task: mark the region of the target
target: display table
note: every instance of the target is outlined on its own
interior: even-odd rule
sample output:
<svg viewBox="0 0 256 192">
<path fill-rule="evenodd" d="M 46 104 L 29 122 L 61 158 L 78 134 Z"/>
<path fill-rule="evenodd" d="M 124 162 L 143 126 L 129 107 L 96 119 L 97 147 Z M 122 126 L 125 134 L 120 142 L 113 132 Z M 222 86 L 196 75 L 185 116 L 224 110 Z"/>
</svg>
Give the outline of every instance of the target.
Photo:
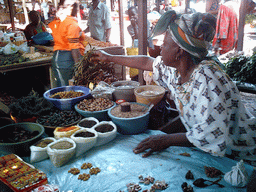
<svg viewBox="0 0 256 192">
<path fill-rule="evenodd" d="M 188 180 L 184 178 L 189 169 L 194 175 L 195 179 L 202 178 L 212 180 L 216 180 L 216 178 L 207 178 L 204 172 L 204 166 L 211 166 L 220 170 L 224 173 L 229 172 L 237 162 L 225 157 L 221 158 L 212 156 L 195 148 L 181 147 L 171 147 L 161 152 L 156 153 L 146 158 L 142 158 L 140 154 L 135 154 L 131 151 L 136 147 L 139 142 L 151 135 L 162 133 L 163 132 L 151 130 L 145 133 L 137 135 L 124 135 L 118 134 L 114 140 L 103 146 L 94 147 L 78 158 L 73 157 L 73 159 L 63 166 L 58 168 L 54 167 L 49 159 L 33 164 L 32 165 L 46 173 L 50 184 L 56 184 L 60 187 L 60 191 L 67 192 L 70 190 L 74 192 L 112 192 L 127 191 L 126 183 L 139 183 L 138 175 L 142 175 L 144 177 L 151 176 L 160 181 L 164 180 L 170 186 L 164 191 L 182 191 L 181 186 L 184 181 L 193 186 L 194 190 L 195 191 L 214 191 L 218 192 L 239 191 L 246 191 L 246 188 L 236 188 L 231 186 L 223 180 L 220 183 L 226 186 L 222 189 L 215 185 L 200 189 L 192 185 L 193 180 Z M 83 170 L 80 168 L 83 163 L 91 163 L 95 167 L 99 167 L 102 171 L 96 175 L 92 175 L 87 181 L 78 180 L 78 175 L 73 175 L 68 172 L 70 168 L 79 168 L 81 173 L 89 173 L 89 170 Z M 245 165 L 248 174 L 251 175 L 254 167 L 247 165 Z M 151 185 L 140 184 L 143 190 L 150 189 Z M 190 157 L 181 155 L 183 152 L 191 155 Z M 29 157 L 22 157 L 25 161 L 29 162 Z"/>
</svg>

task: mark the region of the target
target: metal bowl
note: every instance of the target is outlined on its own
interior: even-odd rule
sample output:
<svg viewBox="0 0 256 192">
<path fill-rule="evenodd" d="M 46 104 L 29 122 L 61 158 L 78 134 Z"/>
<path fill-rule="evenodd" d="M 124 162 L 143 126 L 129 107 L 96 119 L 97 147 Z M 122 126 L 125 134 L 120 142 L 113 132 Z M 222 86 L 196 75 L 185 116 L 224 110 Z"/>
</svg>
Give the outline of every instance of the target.
<svg viewBox="0 0 256 192">
<path fill-rule="evenodd" d="M 134 102 L 136 99 L 134 93 L 134 89 L 139 86 L 140 86 L 140 83 L 136 81 L 116 81 L 111 84 L 111 88 L 112 87 L 116 90 L 113 93 L 113 97 L 114 101 L 121 99 L 122 99 L 129 102 Z"/>
</svg>

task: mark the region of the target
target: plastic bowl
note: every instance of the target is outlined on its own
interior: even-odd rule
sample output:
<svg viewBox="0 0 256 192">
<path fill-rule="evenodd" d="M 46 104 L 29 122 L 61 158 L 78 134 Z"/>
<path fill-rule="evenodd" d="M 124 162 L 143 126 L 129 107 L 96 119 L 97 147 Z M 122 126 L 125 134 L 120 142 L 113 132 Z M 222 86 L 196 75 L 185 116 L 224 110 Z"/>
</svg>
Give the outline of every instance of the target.
<svg viewBox="0 0 256 192">
<path fill-rule="evenodd" d="M 75 105 L 75 109 L 78 113 L 84 117 L 93 117 L 95 118 L 99 120 L 97 121 L 106 121 L 110 120 L 109 116 L 108 115 L 108 111 L 114 107 L 116 106 L 115 102 L 113 102 L 113 106 L 107 109 L 98 111 L 88 111 L 82 110 L 77 107 L 78 104 Z"/>
<path fill-rule="evenodd" d="M 140 86 L 140 83 L 136 81 L 116 81 L 111 84 L 111 87 L 115 88 L 114 92 L 113 93 L 113 98 L 115 101 L 121 99 L 122 99 L 129 102 L 135 102 L 136 100 L 134 93 L 134 89 L 139 86 Z"/>
<path fill-rule="evenodd" d="M 80 101 L 87 98 L 91 97 L 90 90 L 89 88 L 81 86 L 62 86 L 64 87 L 59 87 L 51 89 L 45 92 L 43 95 L 45 99 L 53 103 L 58 109 L 63 110 L 73 110 L 74 105 Z M 50 96 L 58 92 L 63 92 L 65 91 L 72 91 L 83 92 L 84 94 L 84 95 L 79 97 L 66 99 L 62 99 L 50 98 Z"/>
<path fill-rule="evenodd" d="M 165 94 L 165 89 L 163 87 L 155 85 L 146 85 L 144 86 L 140 86 L 134 89 L 134 93 L 136 97 L 136 102 L 148 105 L 152 104 L 156 105 L 157 103 L 161 101 Z"/>
<path fill-rule="evenodd" d="M 149 111 L 148 111 L 144 114 L 141 116 L 130 118 L 123 118 L 117 117 L 111 114 L 111 109 L 110 111 L 109 109 L 108 114 L 112 121 L 117 127 L 117 131 L 122 134 L 127 135 L 132 135 L 142 133 L 146 131 L 148 127 L 149 119 Z M 141 103 L 131 102 L 131 104 L 136 104 L 148 107 L 147 105 Z"/>
<path fill-rule="evenodd" d="M 35 136 L 33 138 L 25 140 L 25 141 L 16 142 L 0 143 L 0 149 L 1 153 L 5 154 L 9 154 L 13 153 L 18 155 L 21 156 L 26 156 L 30 154 L 30 146 L 40 140 L 44 132 L 44 127 L 41 125 L 36 123 L 26 122 L 27 123 L 23 123 L 11 124 L 7 125 L 0 128 L 0 134 L 2 138 L 5 137 L 8 132 L 9 131 L 13 129 L 22 129 L 30 132 L 31 133 L 35 132 Z"/>
</svg>

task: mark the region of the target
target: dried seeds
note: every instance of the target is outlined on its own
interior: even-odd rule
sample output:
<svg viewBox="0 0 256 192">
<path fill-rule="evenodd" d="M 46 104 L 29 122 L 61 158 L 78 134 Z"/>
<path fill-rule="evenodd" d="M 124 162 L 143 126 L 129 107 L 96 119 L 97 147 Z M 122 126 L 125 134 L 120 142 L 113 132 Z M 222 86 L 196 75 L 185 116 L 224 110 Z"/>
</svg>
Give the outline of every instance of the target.
<svg viewBox="0 0 256 192">
<path fill-rule="evenodd" d="M 69 168 L 71 169 L 67 172 L 72 174 L 75 175 L 76 175 L 80 173 L 80 170 L 77 168 Z"/>
</svg>

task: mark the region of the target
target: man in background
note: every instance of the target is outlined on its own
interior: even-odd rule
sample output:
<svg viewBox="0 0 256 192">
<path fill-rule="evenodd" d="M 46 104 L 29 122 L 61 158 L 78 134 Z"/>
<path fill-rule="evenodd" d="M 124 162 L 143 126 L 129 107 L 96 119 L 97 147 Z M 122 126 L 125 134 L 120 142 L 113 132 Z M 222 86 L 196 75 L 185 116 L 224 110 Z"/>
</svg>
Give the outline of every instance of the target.
<svg viewBox="0 0 256 192">
<path fill-rule="evenodd" d="M 90 7 L 88 21 L 88 27 L 83 31 L 86 33 L 90 32 L 92 38 L 93 38 L 100 41 L 106 42 L 110 42 L 111 24 L 110 10 L 109 9 L 104 3 L 100 2 L 100 0 L 92 0 L 92 6 Z"/>
</svg>

